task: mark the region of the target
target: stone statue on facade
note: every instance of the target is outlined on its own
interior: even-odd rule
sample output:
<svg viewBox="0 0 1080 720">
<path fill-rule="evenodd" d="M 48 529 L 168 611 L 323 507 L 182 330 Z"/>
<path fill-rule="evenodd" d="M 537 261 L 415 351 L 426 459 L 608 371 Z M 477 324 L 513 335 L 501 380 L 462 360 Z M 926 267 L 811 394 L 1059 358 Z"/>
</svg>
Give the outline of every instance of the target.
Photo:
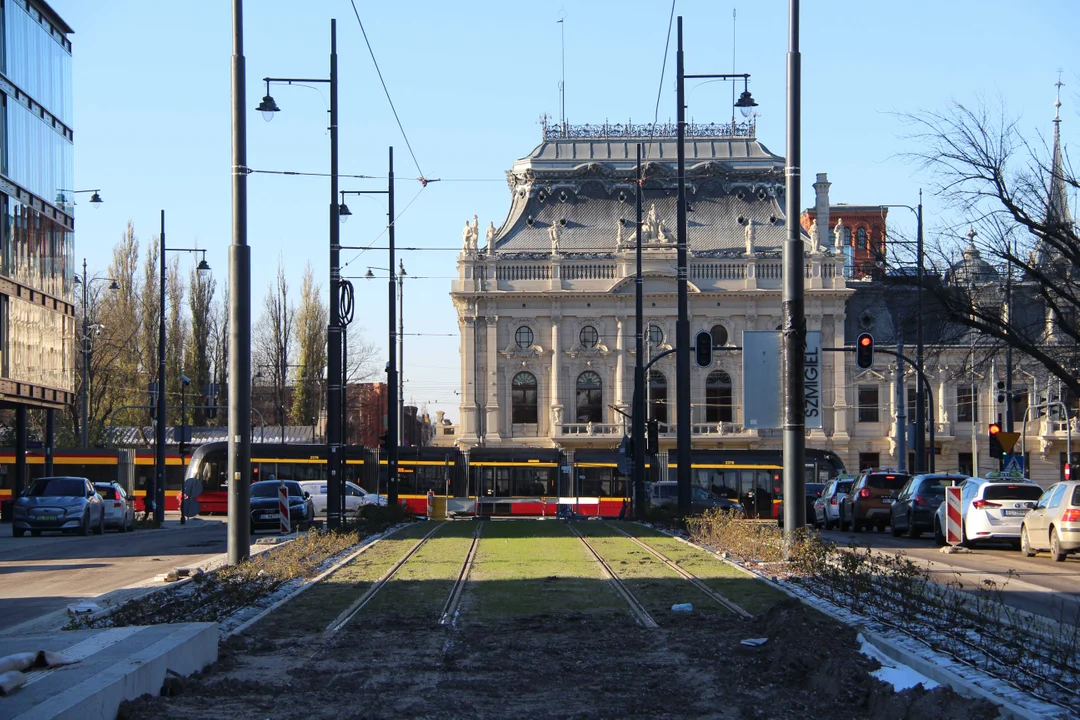
<svg viewBox="0 0 1080 720">
<path fill-rule="evenodd" d="M 489 226 L 486 232 L 486 246 L 489 251 L 492 247 L 496 232 L 493 222 L 489 222 Z"/>
<path fill-rule="evenodd" d="M 478 216 L 474 215 L 472 223 L 467 220 L 462 231 L 463 246 L 462 250 L 466 252 L 474 252 L 477 250 L 478 232 Z"/>
<path fill-rule="evenodd" d="M 623 249 L 624 244 L 623 229 L 623 222 L 619 221 L 617 224 L 617 228 L 616 247 L 619 250 Z"/>
<path fill-rule="evenodd" d="M 757 230 L 755 222 L 751 219 L 747 221 L 744 233 L 747 255 L 752 255 L 755 250 Z"/>
<path fill-rule="evenodd" d="M 655 242 L 670 242 L 669 238 L 666 234 L 662 221 L 660 220 L 656 211 L 655 204 L 651 204 L 648 214 L 642 224 L 642 234 L 644 243 Z"/>
<path fill-rule="evenodd" d="M 844 247 L 844 227 L 842 222 L 842 218 L 838 218 L 835 228 L 835 236 L 834 243 L 835 247 L 839 249 Z"/>
<path fill-rule="evenodd" d="M 551 243 L 551 251 L 553 255 L 558 255 L 560 251 L 560 235 L 559 228 L 557 223 L 552 223 L 549 228 L 548 232 Z"/>
<path fill-rule="evenodd" d="M 560 426 L 562 423 L 562 413 L 563 409 L 561 405 L 556 405 L 551 407 L 551 414 L 552 422 L 553 426 Z"/>
<path fill-rule="evenodd" d="M 812 222 L 809 229 L 809 234 L 811 241 L 812 249 L 816 251 L 820 246 L 820 239 L 819 230 L 816 217 Z"/>
</svg>

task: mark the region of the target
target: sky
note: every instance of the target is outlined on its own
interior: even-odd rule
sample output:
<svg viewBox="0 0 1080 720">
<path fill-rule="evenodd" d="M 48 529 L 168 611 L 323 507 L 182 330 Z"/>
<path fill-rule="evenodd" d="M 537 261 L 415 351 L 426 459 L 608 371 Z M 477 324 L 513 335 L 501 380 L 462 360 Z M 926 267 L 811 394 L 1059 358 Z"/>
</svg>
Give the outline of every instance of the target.
<svg viewBox="0 0 1080 720">
<path fill-rule="evenodd" d="M 570 124 L 675 119 L 675 30 L 672 24 L 666 70 L 661 83 L 672 4 L 666 0 L 572 0 L 521 2 L 361 2 L 355 4 L 405 134 L 398 128 L 350 0 L 247 0 L 244 19 L 248 166 L 257 170 L 329 172 L 328 86 L 270 88 L 281 110 L 270 124 L 255 110 L 265 91 L 262 77 L 328 78 L 331 17 L 337 19 L 340 173 L 377 179 L 341 178 L 341 190 L 385 190 L 388 147 L 394 146 L 398 246 L 447 249 L 404 252 L 405 401 L 459 420 L 459 328 L 449 293 L 466 218 L 501 225 L 511 205 L 504 172 L 541 142 L 540 115 L 560 116 L 559 83 L 565 56 L 565 109 Z M 831 0 L 801 3 L 803 208 L 812 206 L 815 173 L 828 172 L 832 203 L 917 205 L 922 187 L 928 229 L 949 223 L 927 176 L 903 156 L 919 150 L 899 115 L 983 102 L 1020 119 L 1023 131 L 1049 137 L 1059 68 L 1062 72 L 1062 135 L 1066 146 L 1080 122 L 1080 60 L 1073 36 L 1080 17 L 1076 0 L 972 0 L 893 2 Z M 168 246 L 205 248 L 221 291 L 227 278 L 231 223 L 231 1 L 207 0 L 184 2 L 49 0 L 72 29 L 76 189 L 100 188 L 104 203 L 94 210 L 83 200 L 76 208 L 75 257 L 87 260 L 90 274 L 106 274 L 112 248 L 130 220 L 143 244 L 158 232 L 160 211 L 165 209 Z M 785 154 L 786 55 L 788 48 L 788 3 L 783 0 L 675 0 L 675 14 L 683 16 L 686 74 L 750 73 L 750 89 L 758 103 L 757 139 L 775 154 Z M 296 297 L 308 262 L 327 293 L 329 178 L 259 174 L 248 176 L 248 242 L 252 249 L 252 320 L 281 263 Z M 378 350 L 377 379 L 381 379 L 388 338 L 386 280 L 363 280 L 367 267 L 388 268 L 387 251 L 354 249 L 341 251 L 342 275 L 356 277 L 356 321 Z M 341 229 L 342 246 L 385 247 L 385 195 L 348 196 L 353 215 Z M 687 82 L 687 120 L 723 122 L 731 117 L 731 84 Z M 889 214 L 890 232 L 914 234 L 914 215 L 901 208 Z M 185 275 L 196 256 L 178 255 Z M 423 188 L 418 177 L 439 178 Z"/>
</svg>

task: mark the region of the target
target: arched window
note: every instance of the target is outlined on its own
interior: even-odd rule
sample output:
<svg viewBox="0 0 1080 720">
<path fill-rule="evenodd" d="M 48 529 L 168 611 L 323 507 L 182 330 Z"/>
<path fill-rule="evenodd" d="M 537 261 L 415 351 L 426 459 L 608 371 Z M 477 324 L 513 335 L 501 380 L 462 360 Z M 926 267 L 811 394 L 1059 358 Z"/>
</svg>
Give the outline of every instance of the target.
<svg viewBox="0 0 1080 720">
<path fill-rule="evenodd" d="M 591 349 L 597 346 L 599 337 L 598 332 L 594 326 L 588 325 L 580 329 L 579 338 L 580 343 L 583 348 Z"/>
<path fill-rule="evenodd" d="M 850 247 L 852 243 L 852 235 L 850 227 L 844 227 L 843 232 L 843 241 L 845 246 Z"/>
<path fill-rule="evenodd" d="M 660 371 L 650 370 L 648 376 L 649 408 L 648 418 L 664 423 L 668 423 L 668 386 L 666 378 Z"/>
<path fill-rule="evenodd" d="M 710 331 L 714 347 L 726 345 L 728 340 L 728 334 L 726 329 L 721 325 L 714 325 Z"/>
<path fill-rule="evenodd" d="M 518 348 L 523 349 L 527 349 L 533 344 L 534 336 L 532 329 L 527 326 L 520 326 L 515 333 L 515 341 Z"/>
<path fill-rule="evenodd" d="M 576 422 L 581 423 L 593 422 L 598 423 L 602 422 L 602 382 L 600 376 L 594 371 L 585 371 L 578 376 L 576 387 Z"/>
<path fill-rule="evenodd" d="M 512 422 L 516 424 L 533 423 L 538 422 L 537 382 L 536 378 L 531 372 L 520 372 L 512 378 Z"/>
<path fill-rule="evenodd" d="M 707 376 L 706 383 L 706 422 L 712 423 L 727 422 L 733 422 L 732 389 L 732 382 L 730 376 L 725 371 L 714 371 Z"/>
<path fill-rule="evenodd" d="M 865 227 L 859 227 L 856 233 L 857 249 L 866 249 L 868 244 L 867 241 L 867 233 Z"/>
</svg>

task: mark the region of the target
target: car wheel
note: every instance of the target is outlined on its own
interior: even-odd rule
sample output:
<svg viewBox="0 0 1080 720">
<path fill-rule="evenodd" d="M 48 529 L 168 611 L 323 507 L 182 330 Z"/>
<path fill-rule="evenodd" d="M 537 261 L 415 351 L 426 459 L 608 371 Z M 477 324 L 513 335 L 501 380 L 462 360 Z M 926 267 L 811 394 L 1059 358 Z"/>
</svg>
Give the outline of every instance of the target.
<svg viewBox="0 0 1080 720">
<path fill-rule="evenodd" d="M 894 518 L 890 523 L 890 529 L 892 537 L 900 537 L 902 533 L 902 529 L 897 526 Z M 909 526 L 910 529 L 910 523 Z"/>
<path fill-rule="evenodd" d="M 907 537 L 911 539 L 916 539 L 920 537 L 922 531 L 917 528 L 913 515 L 909 515 L 907 520 L 908 524 L 907 529 Z"/>
<path fill-rule="evenodd" d="M 98 526 L 95 532 L 98 535 L 104 535 L 105 531 L 105 519 L 104 512 L 102 509 Z"/>
<path fill-rule="evenodd" d="M 1066 552 L 1061 549 L 1060 537 L 1056 528 L 1051 531 L 1050 540 L 1050 553 L 1054 562 L 1064 562 L 1066 558 Z"/>
<path fill-rule="evenodd" d="M 126 515 L 121 518 L 121 521 L 118 526 L 117 531 L 119 533 L 126 533 L 128 529 Z"/>
<path fill-rule="evenodd" d="M 21 537 L 25 534 L 25 529 L 19 528 L 13 526 L 12 533 L 13 531 L 13 537 Z"/>
<path fill-rule="evenodd" d="M 90 531 L 89 518 L 89 512 L 88 510 L 82 515 L 81 523 L 79 529 L 79 534 L 82 536 L 88 536 Z"/>
<path fill-rule="evenodd" d="M 934 526 L 934 538 L 935 544 L 939 546 L 943 546 L 946 544 L 946 540 L 941 530 L 940 524 L 935 517 Z"/>
<path fill-rule="evenodd" d="M 1021 527 L 1020 550 L 1025 557 L 1036 557 L 1036 550 L 1031 546 L 1026 525 Z"/>
</svg>

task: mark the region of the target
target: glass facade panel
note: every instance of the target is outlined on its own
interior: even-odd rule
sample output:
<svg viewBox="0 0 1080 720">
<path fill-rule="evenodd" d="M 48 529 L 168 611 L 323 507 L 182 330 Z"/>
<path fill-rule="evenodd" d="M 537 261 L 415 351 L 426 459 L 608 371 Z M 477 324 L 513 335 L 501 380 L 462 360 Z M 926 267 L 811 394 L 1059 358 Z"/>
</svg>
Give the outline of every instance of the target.
<svg viewBox="0 0 1080 720">
<path fill-rule="evenodd" d="M 74 259 L 73 234 L 32 208 L 0 193 L 0 273 L 17 282 L 70 302 L 73 289 L 75 263 Z"/>
<path fill-rule="evenodd" d="M 75 347 L 75 322 L 73 318 L 15 297 L 3 296 L 7 306 L 8 332 L 8 357 L 3 358 L 8 379 L 74 392 Z"/>
<path fill-rule="evenodd" d="M 68 126 L 72 126 L 72 64 L 71 52 L 62 44 L 63 34 L 57 29 L 51 31 L 39 20 L 37 12 L 28 8 L 19 0 L 8 0 L 2 4 L 4 11 L 4 74 L 16 85 Z"/>
<path fill-rule="evenodd" d="M 51 127 L 40 117 L 35 115 L 24 105 L 10 98 L 6 98 L 6 175 L 13 181 L 47 201 L 56 203 L 61 190 L 73 190 L 73 166 L 74 156 L 73 143 Z"/>
</svg>

